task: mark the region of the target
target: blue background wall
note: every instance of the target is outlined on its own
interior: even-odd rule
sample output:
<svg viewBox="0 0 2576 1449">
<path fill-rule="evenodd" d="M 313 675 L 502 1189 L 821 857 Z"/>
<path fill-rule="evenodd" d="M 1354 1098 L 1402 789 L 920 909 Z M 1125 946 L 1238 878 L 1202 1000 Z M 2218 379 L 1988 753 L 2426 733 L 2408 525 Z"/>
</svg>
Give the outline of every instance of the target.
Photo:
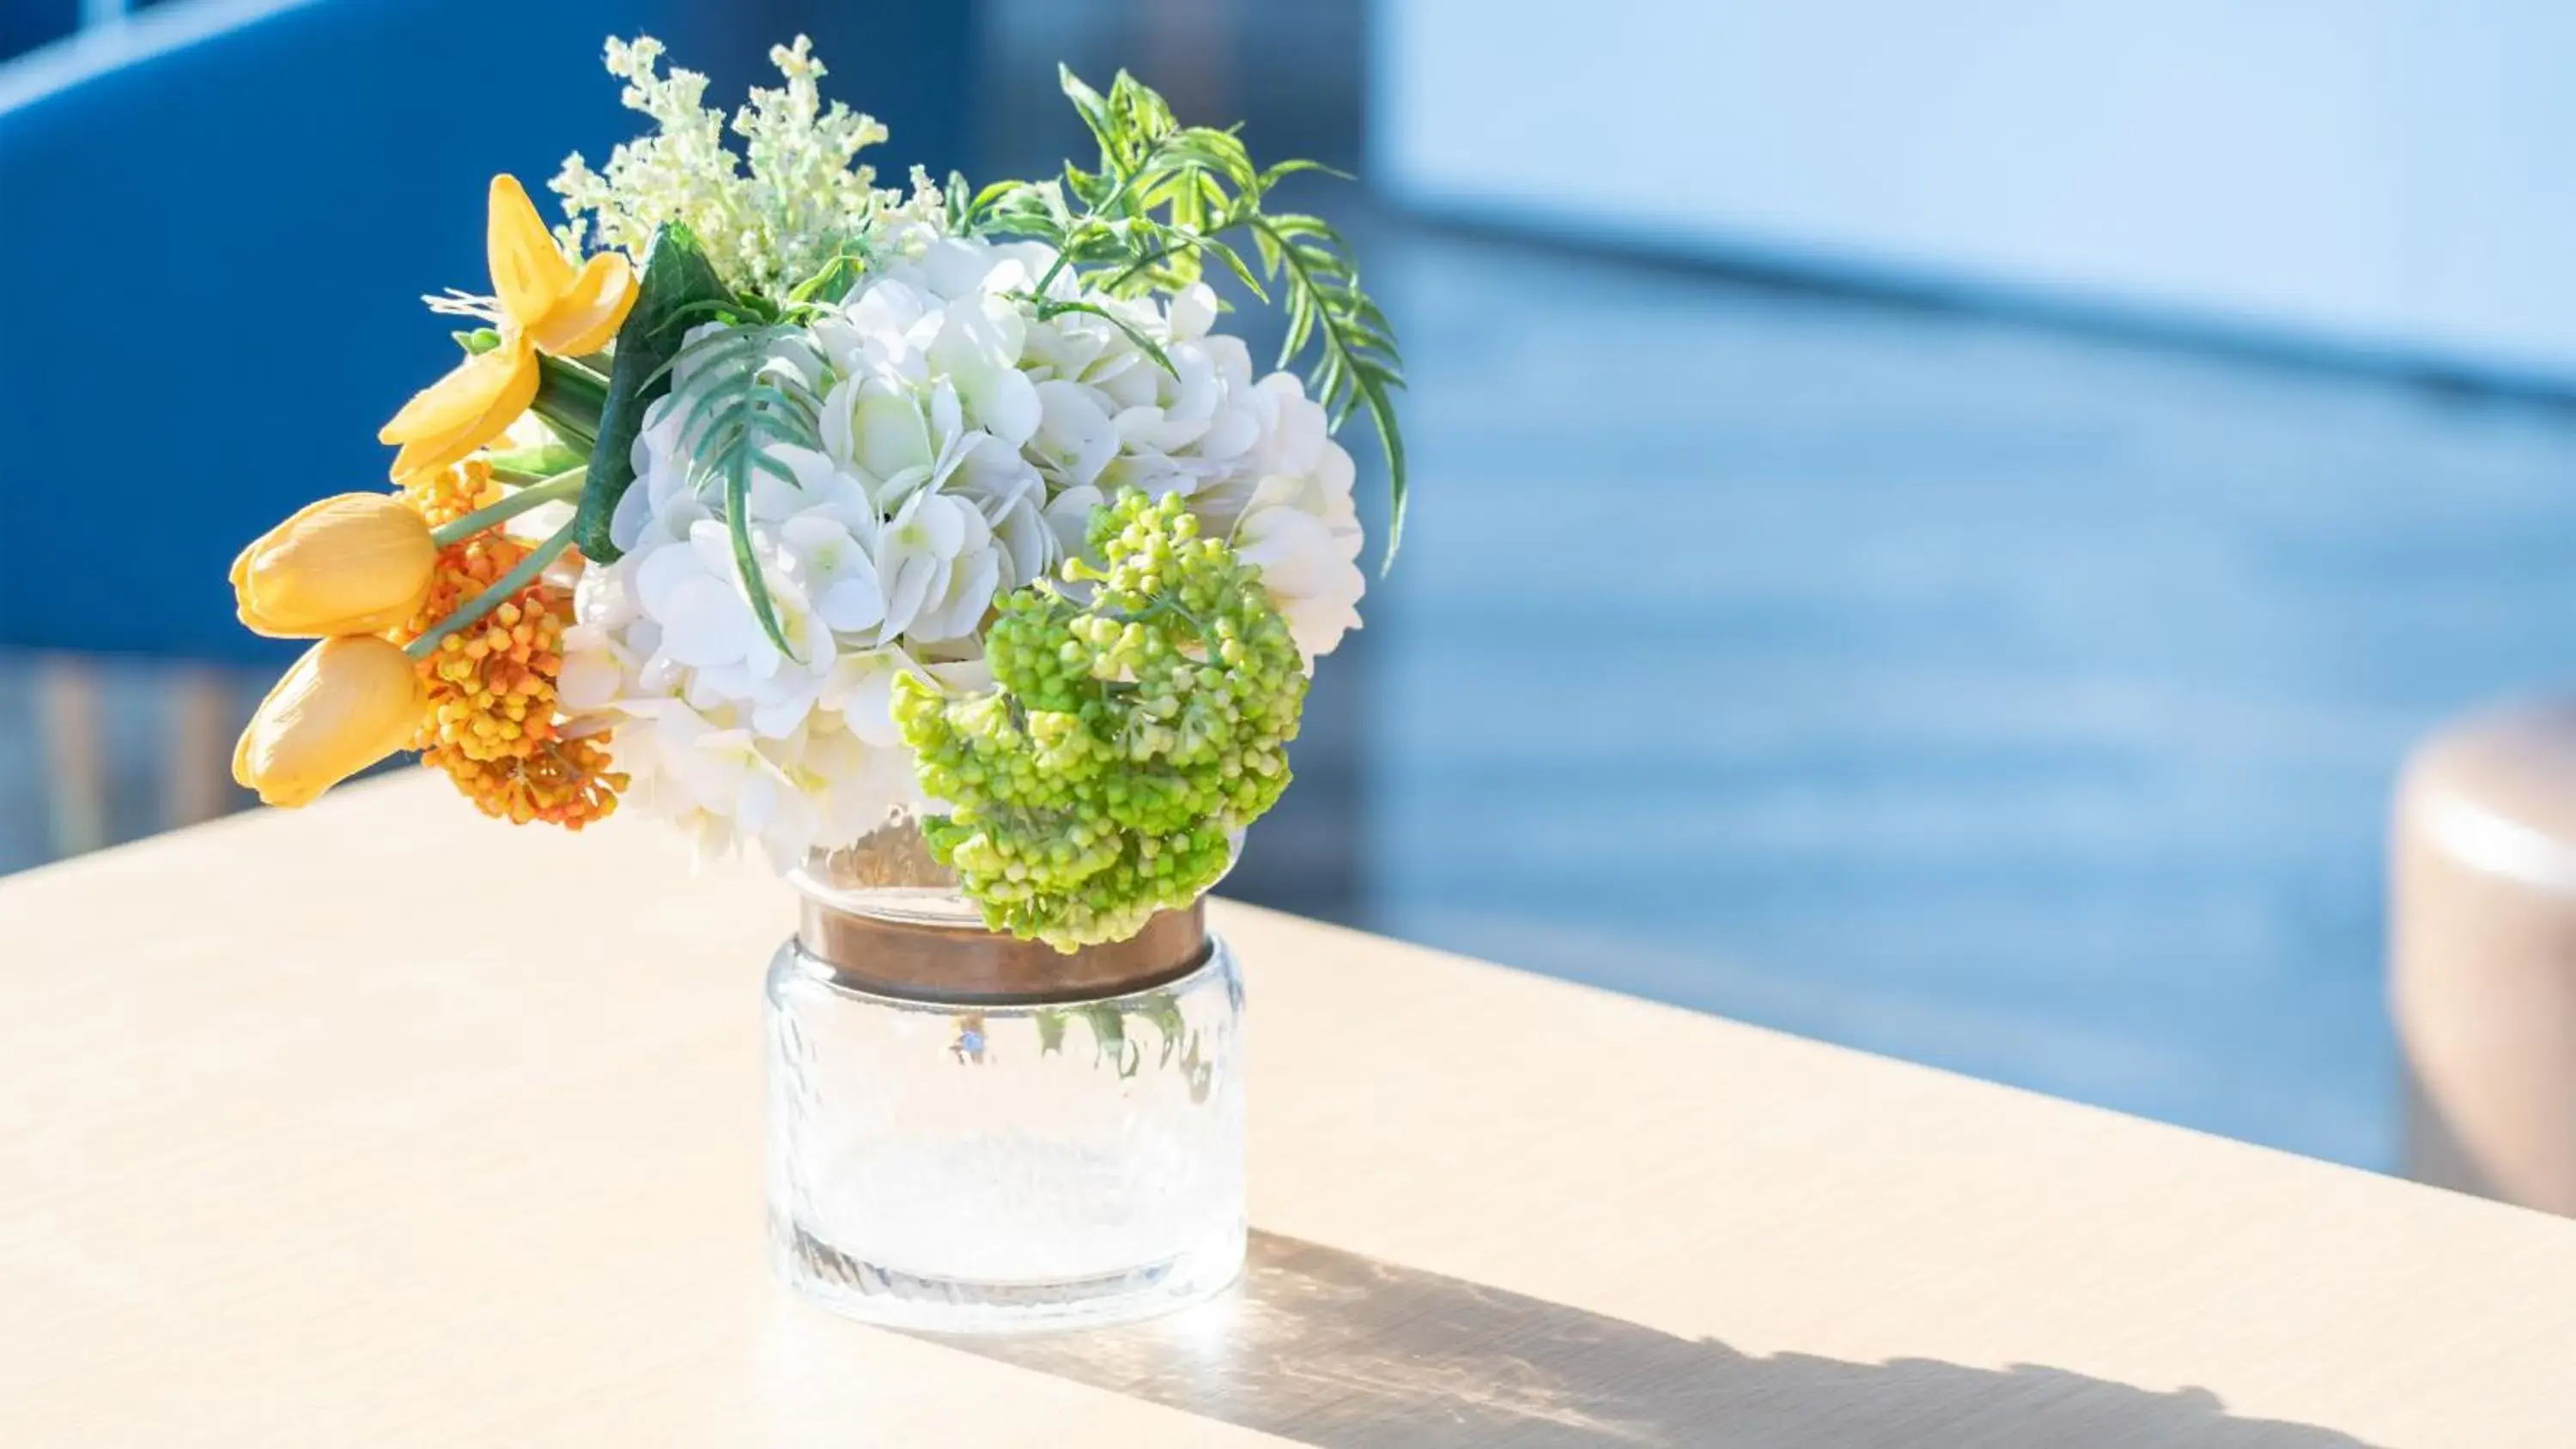
<svg viewBox="0 0 2576 1449">
<path fill-rule="evenodd" d="M 450 324 L 423 311 L 418 296 L 452 285 L 483 290 L 483 194 L 493 171 L 512 170 L 537 191 L 572 149 L 597 161 L 640 126 L 598 63 L 604 36 L 652 31 L 680 63 L 712 75 L 711 98 L 730 106 L 767 70 L 767 46 L 804 29 L 834 72 L 826 88 L 886 121 L 894 135 L 876 164 L 894 178 L 916 159 L 940 171 L 967 160 L 971 6 L 902 4 L 514 3 L 510 0 L 332 0 L 284 7 L 262 20 L 83 78 L 75 66 L 48 67 L 0 103 L 0 427 L 0 644 L 248 658 L 280 652 L 240 631 L 228 603 L 225 566 L 246 539 L 317 493 L 383 486 L 388 456 L 373 432 L 402 400 L 453 362 Z"/>
</svg>

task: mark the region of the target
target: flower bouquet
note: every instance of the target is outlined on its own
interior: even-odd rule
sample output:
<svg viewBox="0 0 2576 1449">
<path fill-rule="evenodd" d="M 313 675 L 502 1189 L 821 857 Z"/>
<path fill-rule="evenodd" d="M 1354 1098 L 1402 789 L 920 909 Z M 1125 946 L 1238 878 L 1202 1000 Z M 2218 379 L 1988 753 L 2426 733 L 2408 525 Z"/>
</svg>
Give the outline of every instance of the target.
<svg viewBox="0 0 2576 1449">
<path fill-rule="evenodd" d="M 1300 163 L 1256 167 L 1235 131 L 1181 125 L 1158 95 L 1122 73 L 1105 94 L 1062 75 L 1100 155 L 1052 180 L 879 186 L 857 158 L 884 130 L 817 91 L 824 70 L 801 40 L 772 54 L 785 79 L 727 120 L 649 38 L 607 46 L 607 67 L 654 128 L 594 170 L 574 155 L 553 182 L 566 219 L 551 231 L 515 179 L 490 185 L 487 295 L 445 292 L 428 306 L 462 321 L 460 363 L 386 422 L 394 490 L 322 499 L 246 548 L 232 570 L 242 622 L 263 634 L 319 640 L 263 702 L 235 753 L 236 778 L 288 807 L 407 747 L 494 817 L 580 829 L 628 802 L 678 825 L 702 856 L 757 846 L 802 893 L 805 923 L 770 970 L 773 1247 L 790 1279 L 844 1312 L 951 1329 L 1127 1317 L 1214 1291 L 1239 1267 L 1243 1245 L 1238 975 L 1199 910 L 1247 828 L 1284 790 L 1309 671 L 1358 621 L 1362 539 L 1339 421 L 1367 412 L 1391 463 L 1390 557 L 1405 502 L 1393 336 L 1332 227 L 1264 204 Z M 1285 310 L 1284 370 L 1259 375 L 1208 276 Z"/>
</svg>

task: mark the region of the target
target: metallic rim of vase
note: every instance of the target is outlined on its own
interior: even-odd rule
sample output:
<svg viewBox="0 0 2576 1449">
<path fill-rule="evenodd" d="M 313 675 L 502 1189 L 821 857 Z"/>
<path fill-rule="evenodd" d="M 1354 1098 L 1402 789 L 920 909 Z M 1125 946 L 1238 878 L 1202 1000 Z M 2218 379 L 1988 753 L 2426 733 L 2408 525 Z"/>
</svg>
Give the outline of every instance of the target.
<svg viewBox="0 0 2576 1449">
<path fill-rule="evenodd" d="M 1046 1005 L 1123 996 L 1169 984 L 1199 970 L 1211 955 L 1203 902 L 1155 915 L 1135 937 L 1064 953 L 1047 944 L 974 928 L 964 929 L 850 912 L 806 895 L 797 939 L 805 953 L 830 968 L 837 983 L 883 997 L 945 1005 L 976 1006 Z"/>
</svg>

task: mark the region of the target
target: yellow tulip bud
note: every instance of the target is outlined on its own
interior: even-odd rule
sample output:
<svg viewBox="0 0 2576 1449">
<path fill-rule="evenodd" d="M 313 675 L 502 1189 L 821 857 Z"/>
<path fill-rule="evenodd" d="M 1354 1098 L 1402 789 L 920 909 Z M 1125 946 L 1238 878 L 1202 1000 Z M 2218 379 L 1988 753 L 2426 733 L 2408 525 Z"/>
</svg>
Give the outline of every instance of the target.
<svg viewBox="0 0 2576 1449">
<path fill-rule="evenodd" d="M 333 785 L 410 744 L 427 707 L 427 690 L 412 660 L 396 645 L 377 637 L 360 635 L 326 639 L 309 650 L 272 689 L 239 741 L 233 760 L 234 779 L 268 804 L 292 808 L 309 803 Z"/>
<path fill-rule="evenodd" d="M 250 545 L 237 558 L 230 573 L 241 621 L 254 632 L 275 637 L 313 638 L 381 632 L 407 622 L 418 611 L 430 588 L 437 550 L 423 516 L 391 495 L 346 493 L 311 504 Z"/>
</svg>

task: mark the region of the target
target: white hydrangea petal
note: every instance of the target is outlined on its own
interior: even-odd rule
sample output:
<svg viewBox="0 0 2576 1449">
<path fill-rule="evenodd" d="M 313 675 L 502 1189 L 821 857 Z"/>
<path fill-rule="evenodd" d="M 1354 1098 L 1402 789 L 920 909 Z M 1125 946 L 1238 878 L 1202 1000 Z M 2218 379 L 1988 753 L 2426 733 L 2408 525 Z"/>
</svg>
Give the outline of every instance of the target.
<svg viewBox="0 0 2576 1449">
<path fill-rule="evenodd" d="M 1260 440 L 1261 420 L 1257 412 L 1248 407 L 1230 406 L 1218 410 L 1198 440 L 1200 456 L 1213 460 L 1230 460 L 1244 455 L 1254 449 Z"/>
<path fill-rule="evenodd" d="M 997 506 L 988 516 L 993 543 L 1003 562 L 1001 588 L 1006 590 L 1023 586 L 1049 574 L 1052 564 L 1062 556 L 1056 535 L 1032 494 L 1023 494 Z"/>
<path fill-rule="evenodd" d="M 1192 284 L 1172 299 L 1168 312 L 1168 325 L 1171 336 L 1177 340 L 1190 341 L 1204 336 L 1212 327 L 1218 314 L 1218 300 L 1212 288 L 1201 282 Z"/>
<path fill-rule="evenodd" d="M 695 522 L 686 533 L 686 550 L 702 570 L 730 579 L 734 577 L 731 531 L 724 522 L 711 518 Z"/>
<path fill-rule="evenodd" d="M 680 665 L 701 669 L 744 660 L 760 630 L 748 603 L 723 582 L 701 572 L 675 585 L 666 598 L 666 608 L 657 611 L 663 624 L 662 653 Z"/>
<path fill-rule="evenodd" d="M 833 489 L 843 477 L 837 461 L 826 452 L 785 443 L 774 443 L 765 450 L 767 455 L 785 468 L 794 489 L 801 495 L 818 496 Z"/>
<path fill-rule="evenodd" d="M 1241 338 L 1227 334 L 1211 334 L 1200 341 L 1229 392 L 1243 391 L 1251 387 L 1255 373 L 1249 347 Z"/>
<path fill-rule="evenodd" d="M 934 584 L 945 574 L 946 566 L 940 559 L 889 545 L 890 558 L 882 551 L 878 561 L 880 578 L 887 580 L 885 616 L 881 626 L 884 634 L 890 637 L 906 633 L 931 595 Z"/>
<path fill-rule="evenodd" d="M 912 635 L 927 642 L 941 642 L 963 638 L 973 631 L 989 607 L 999 581 L 1000 555 L 990 548 L 980 548 L 950 568 L 946 595 L 914 622 Z"/>
<path fill-rule="evenodd" d="M 1243 558 L 1261 569 L 1263 584 L 1288 625 L 1311 671 L 1313 660 L 1334 650 L 1345 631 L 1360 624 L 1357 605 L 1365 590 L 1365 578 L 1353 562 L 1343 554 L 1333 531 L 1320 519 L 1294 507 L 1267 507 L 1247 514 L 1236 531 L 1236 549 Z"/>
<path fill-rule="evenodd" d="M 966 430 L 963 409 L 955 382 L 952 378 L 943 376 L 934 381 L 929 392 L 926 420 L 931 437 L 941 440 L 953 439 Z"/>
<path fill-rule="evenodd" d="M 852 674 L 844 689 L 840 712 L 849 730 L 864 743 L 880 748 L 893 748 L 902 745 L 902 731 L 893 714 L 893 681 L 905 668 L 898 653 L 868 656 Z"/>
<path fill-rule="evenodd" d="M 853 426 L 855 434 L 853 461 L 868 474 L 886 480 L 911 469 L 926 469 L 935 458 L 930 432 L 919 406 L 909 398 L 874 391 L 862 397 L 854 409 Z"/>
<path fill-rule="evenodd" d="M 1015 446 L 1025 444 L 1038 428 L 1042 412 L 1035 388 L 1028 377 L 1014 367 L 997 367 L 985 372 L 960 375 L 959 386 L 981 428 Z"/>
<path fill-rule="evenodd" d="M 923 318 L 929 309 L 921 294 L 901 280 L 880 279 L 872 282 L 844 307 L 842 315 L 848 328 L 863 337 L 900 337 Z"/>
<path fill-rule="evenodd" d="M 1035 385 L 1033 391 L 1040 408 L 1040 421 L 1028 445 L 1037 462 L 1049 468 L 1059 482 L 1073 487 L 1091 484 L 1116 455 L 1121 442 L 1119 431 L 1102 396 L 1092 387 L 1067 380 L 1053 379 Z"/>
<path fill-rule="evenodd" d="M 883 622 L 887 614 L 886 601 L 871 563 L 862 576 L 855 570 L 837 577 L 827 586 L 818 602 L 818 610 L 825 623 L 838 633 L 859 634 L 873 629 Z"/>
<path fill-rule="evenodd" d="M 1282 593 L 1301 594 L 1325 585 L 1330 567 L 1339 561 L 1333 550 L 1329 532 L 1321 521 L 1298 510 L 1282 508 L 1255 513 L 1246 519 L 1236 539 L 1236 551 L 1245 561 L 1262 568 L 1265 586 Z"/>
<path fill-rule="evenodd" d="M 640 478 L 628 486 L 612 511 L 610 522 L 610 539 L 621 553 L 631 553 L 639 547 L 654 519 L 650 490 Z"/>
<path fill-rule="evenodd" d="M 1313 469 L 1313 476 L 1319 489 L 1326 498 L 1338 500 L 1347 506 L 1352 500 L 1356 474 L 1355 465 L 1348 451 L 1336 442 L 1327 441 Z"/>
<path fill-rule="evenodd" d="M 633 565 L 634 593 L 644 612 L 657 619 L 667 619 L 673 616 L 672 592 L 683 582 L 705 575 L 706 571 L 693 552 L 685 546 L 665 545 L 645 553 L 628 555 L 621 563 Z"/>
<path fill-rule="evenodd" d="M 1078 557 L 1084 553 L 1088 526 L 1092 511 L 1104 505 L 1107 500 L 1099 488 L 1086 485 L 1065 490 L 1046 506 L 1045 517 L 1060 543 L 1066 557 Z"/>
<path fill-rule="evenodd" d="M 995 264 L 990 245 L 975 239 L 950 236 L 933 241 L 916 263 L 925 287 L 942 300 L 955 300 L 980 295 L 984 278 Z"/>
<path fill-rule="evenodd" d="M 955 500 L 935 493 L 921 492 L 908 499 L 887 532 L 902 548 L 941 560 L 954 559 L 966 540 L 966 509 Z"/>
<path fill-rule="evenodd" d="M 576 644 L 568 630 L 563 662 L 557 681 L 559 699 L 566 710 L 576 713 L 586 713 L 606 709 L 616 700 L 625 683 L 626 670 L 606 647 L 586 647 Z"/>
</svg>

